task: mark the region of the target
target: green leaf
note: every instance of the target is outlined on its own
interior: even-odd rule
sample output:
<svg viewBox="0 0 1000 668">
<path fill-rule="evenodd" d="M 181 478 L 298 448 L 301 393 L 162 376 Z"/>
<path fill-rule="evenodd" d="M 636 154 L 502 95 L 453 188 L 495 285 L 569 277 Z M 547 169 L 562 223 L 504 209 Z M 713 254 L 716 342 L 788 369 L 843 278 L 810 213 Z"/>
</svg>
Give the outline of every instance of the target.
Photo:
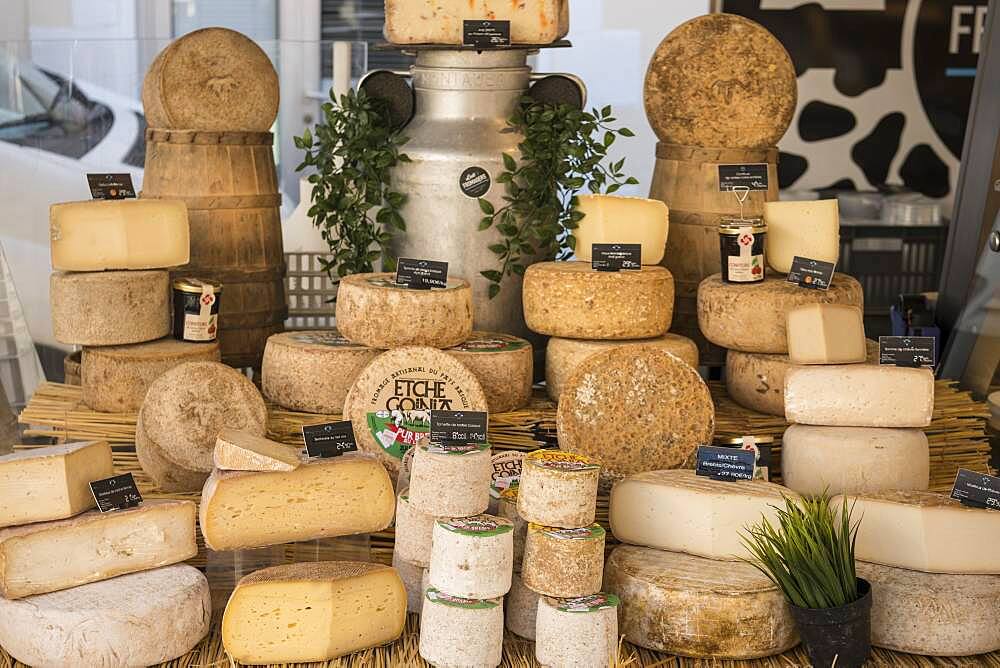
<svg viewBox="0 0 1000 668">
<path fill-rule="evenodd" d="M 633 131 L 628 128 L 622 128 L 618 130 L 618 135 L 625 137 L 634 137 L 635 135 Z"/>
<path fill-rule="evenodd" d="M 499 283 L 491 283 L 488 288 L 488 298 L 492 300 L 498 295 L 499 295 L 501 287 Z"/>
<path fill-rule="evenodd" d="M 478 227 L 478 231 L 483 231 L 488 229 L 492 226 L 493 222 L 493 216 L 486 216 L 479 221 Z"/>
<path fill-rule="evenodd" d="M 502 276 L 501 272 L 494 270 L 484 270 L 479 273 L 488 280 L 494 283 L 498 283 L 502 280 Z"/>
<path fill-rule="evenodd" d="M 517 163 L 515 159 L 510 155 L 506 153 L 503 153 L 502 156 L 504 167 L 508 172 L 514 172 L 517 168 Z"/>
<path fill-rule="evenodd" d="M 483 213 L 487 215 L 492 216 L 495 212 L 494 205 L 487 200 L 483 198 L 478 199 L 479 206 Z"/>
</svg>

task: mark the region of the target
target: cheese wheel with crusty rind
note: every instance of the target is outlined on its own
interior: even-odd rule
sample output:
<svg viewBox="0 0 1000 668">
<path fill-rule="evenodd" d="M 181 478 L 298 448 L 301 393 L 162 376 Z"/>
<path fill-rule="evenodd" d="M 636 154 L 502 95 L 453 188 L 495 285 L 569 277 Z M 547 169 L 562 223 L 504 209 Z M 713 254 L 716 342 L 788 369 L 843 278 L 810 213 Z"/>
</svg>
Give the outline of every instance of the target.
<svg viewBox="0 0 1000 668">
<path fill-rule="evenodd" d="M 594 594 L 600 591 L 603 571 L 606 531 L 596 523 L 585 527 L 568 529 L 551 527 L 529 523 L 526 537 L 521 576 L 525 585 L 537 593 L 558 598 L 569 598 Z"/>
<path fill-rule="evenodd" d="M 461 362 L 476 375 L 486 394 L 490 413 L 500 413 L 514 411 L 527 405 L 531 399 L 533 376 L 533 356 L 531 342 L 509 334 L 474 331 L 466 341 L 445 351 Z"/>
<path fill-rule="evenodd" d="M 55 272 L 50 277 L 50 299 L 53 333 L 56 340 L 62 343 L 89 346 L 105 346 L 140 343 L 162 338 L 170 333 L 169 272 L 162 270 L 139 271 Z"/>
<path fill-rule="evenodd" d="M 136 455 L 141 468 L 150 478 L 157 489 L 163 492 L 197 492 L 202 489 L 210 473 L 190 470 L 169 461 L 163 453 L 163 448 L 149 437 L 144 427 L 141 409 L 137 418 L 135 442 Z"/>
<path fill-rule="evenodd" d="M 591 524 L 595 521 L 600 466 L 585 457 L 564 452 L 548 450 L 537 450 L 524 456 L 517 494 L 517 513 L 528 522 L 566 528 L 575 528 Z"/>
</svg>

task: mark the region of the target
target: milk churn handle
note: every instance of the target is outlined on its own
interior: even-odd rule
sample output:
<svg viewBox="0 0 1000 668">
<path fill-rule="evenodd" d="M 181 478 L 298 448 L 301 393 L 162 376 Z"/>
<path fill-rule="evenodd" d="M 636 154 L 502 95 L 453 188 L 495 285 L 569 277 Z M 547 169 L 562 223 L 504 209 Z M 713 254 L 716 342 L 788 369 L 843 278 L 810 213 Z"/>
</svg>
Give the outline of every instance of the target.
<svg viewBox="0 0 1000 668">
<path fill-rule="evenodd" d="M 569 73 L 564 73 L 560 72 L 550 73 L 532 72 L 530 75 L 530 81 L 535 82 L 550 77 L 561 77 L 570 80 L 579 88 L 581 100 L 581 109 L 586 106 L 588 90 L 585 83 L 579 76 Z"/>
</svg>

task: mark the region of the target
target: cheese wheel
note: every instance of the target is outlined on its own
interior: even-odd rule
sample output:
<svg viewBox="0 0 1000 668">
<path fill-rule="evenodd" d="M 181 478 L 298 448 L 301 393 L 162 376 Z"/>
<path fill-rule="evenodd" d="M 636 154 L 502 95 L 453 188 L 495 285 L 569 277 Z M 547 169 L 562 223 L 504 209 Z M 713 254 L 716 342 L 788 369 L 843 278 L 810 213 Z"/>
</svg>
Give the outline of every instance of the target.
<svg viewBox="0 0 1000 668">
<path fill-rule="evenodd" d="M 435 516 L 421 511 L 414 507 L 409 498 L 409 490 L 404 488 L 397 495 L 394 538 L 394 553 L 407 562 L 426 568 L 430 564 L 432 539 L 434 524 L 436 520 Z"/>
<path fill-rule="evenodd" d="M 469 666 L 499 666 L 502 656 L 504 619 L 502 599 L 469 599 L 452 596 L 431 587 L 425 594 L 420 626 L 419 656 L 434 666 L 450 667 Z"/>
<path fill-rule="evenodd" d="M 143 271 L 55 272 L 50 277 L 50 299 L 53 333 L 56 340 L 62 343 L 89 346 L 102 346 L 141 343 L 161 338 L 170 334 L 169 273 L 162 270 Z"/>
<path fill-rule="evenodd" d="M 429 585 L 453 596 L 485 599 L 502 597 L 510 589 L 513 558 L 513 523 L 505 519 L 484 514 L 474 516 L 436 520 L 434 526 L 428 579 Z"/>
<path fill-rule="evenodd" d="M 301 463 L 301 455 L 299 449 L 245 432 L 225 427 L 217 437 L 213 454 L 214 467 L 219 470 L 260 472 L 269 471 L 290 471 L 296 469 Z"/>
<path fill-rule="evenodd" d="M 598 593 L 590 596 L 562 599 L 543 597 L 538 602 L 535 652 L 536 658 L 541 665 L 553 668 L 605 668 L 610 665 L 617 665 L 619 641 L 618 628 L 618 608 L 621 600 L 615 594 Z"/>
<path fill-rule="evenodd" d="M 698 446 L 711 443 L 714 426 L 714 406 L 707 386 L 694 369 L 673 355 L 655 348 L 630 347 L 610 350 L 591 356 L 581 363 L 564 387 L 557 411 L 557 430 L 560 449 L 590 457 L 602 466 L 602 476 L 611 480 L 642 471 L 691 466 Z"/>
<path fill-rule="evenodd" d="M 136 455 L 141 468 L 152 481 L 155 487 L 162 492 L 199 492 L 210 474 L 207 472 L 190 470 L 175 464 L 166 458 L 162 447 L 148 436 L 143 423 L 141 410 L 137 418 L 135 442 Z"/>
<path fill-rule="evenodd" d="M 505 627 L 511 632 L 523 638 L 534 641 L 536 637 L 536 620 L 540 595 L 524 585 L 520 576 L 516 572 L 512 577 L 511 589 L 505 598 Z"/>
<path fill-rule="evenodd" d="M 567 381 L 582 361 L 595 354 L 613 348 L 643 346 L 659 348 L 676 356 L 693 367 L 697 367 L 699 357 L 697 345 L 689 338 L 674 333 L 666 333 L 659 337 L 643 339 L 614 341 L 570 339 L 555 337 L 549 339 L 546 350 L 546 391 L 552 400 L 558 402 L 562 389 Z"/>
<path fill-rule="evenodd" d="M 718 659 L 752 659 L 780 654 L 794 647 L 799 641 L 789 607 L 779 589 L 753 566 L 742 562 L 722 561 L 647 548 L 624 545 L 616 548 L 608 558 L 605 577 L 606 589 L 620 597 L 620 631 L 628 642 L 652 650 L 685 656 Z"/>
<path fill-rule="evenodd" d="M 263 354 L 261 386 L 263 395 L 270 401 L 289 410 L 332 415 L 341 413 L 347 392 L 359 373 L 383 351 L 356 344 L 341 336 L 337 329 L 278 333 L 268 337 Z"/>
<path fill-rule="evenodd" d="M 498 507 L 498 515 L 513 522 L 514 530 L 513 535 L 514 557 L 514 570 L 517 574 L 522 568 L 524 548 L 528 525 L 527 521 L 517 513 L 519 486 L 513 486 L 503 491 L 500 496 Z"/>
<path fill-rule="evenodd" d="M 606 532 L 598 523 L 582 528 L 567 529 L 529 524 L 526 538 L 521 577 L 525 585 L 540 594 L 560 598 L 570 598 L 590 595 L 600 591 L 603 571 Z"/>
<path fill-rule="evenodd" d="M 469 282 L 462 278 L 454 277 L 448 279 L 446 288 L 413 289 L 396 284 L 393 273 L 352 274 L 341 279 L 336 306 L 336 319 L 340 332 L 351 341 L 373 348 L 391 349 L 407 346 L 427 346 L 435 348 L 448 348 L 459 344 L 468 339 L 472 331 L 472 292 Z"/>
<path fill-rule="evenodd" d="M 466 341 L 445 351 L 467 367 L 478 379 L 486 395 L 489 413 L 509 412 L 525 407 L 531 400 L 533 377 L 533 355 L 531 343 L 521 338 L 500 333 L 474 331 Z"/>
<path fill-rule="evenodd" d="M 427 0 L 415 2 L 411 0 L 387 0 L 385 4 L 385 38 L 393 44 L 435 44 L 460 46 L 464 43 L 463 20 L 492 20 L 509 21 L 510 40 L 512 44 L 527 44 L 532 45 L 549 44 L 565 36 L 568 31 L 568 0 L 527 0 L 513 4 L 505 0 L 484 0 L 474 3 L 463 0 L 436 0 L 432 3 Z"/>
<path fill-rule="evenodd" d="M 861 285 L 857 280 L 845 274 L 836 273 L 828 291 L 803 288 L 786 281 L 784 276 L 769 276 L 762 282 L 747 284 L 729 284 L 722 281 L 721 274 L 715 274 L 704 279 L 698 287 L 698 319 L 700 330 L 709 341 L 721 347 L 749 352 L 787 354 L 788 350 L 786 323 L 788 311 L 798 306 L 821 303 L 853 305 L 863 309 L 864 303 Z"/>
<path fill-rule="evenodd" d="M 218 342 L 198 343 L 183 342 L 169 337 L 150 342 L 123 346 L 84 347 L 81 364 L 82 401 L 94 411 L 121 413 L 134 413 L 138 411 L 151 383 L 166 371 L 182 363 L 202 361 L 218 362 L 222 359 Z"/>
<path fill-rule="evenodd" d="M 595 517 L 600 467 L 585 457 L 559 451 L 539 450 L 528 454 L 524 457 L 517 495 L 517 513 L 528 522 L 564 528 L 575 528 L 593 524 Z"/>
<path fill-rule="evenodd" d="M 392 566 L 400 576 L 407 594 L 407 612 L 419 614 L 422 610 L 425 590 L 423 583 L 426 576 L 426 568 L 406 561 L 400 557 L 398 551 L 393 550 Z"/>
<path fill-rule="evenodd" d="M 440 517 L 446 516 L 463 517 L 479 514 L 487 510 L 490 499 L 490 487 L 493 471 L 489 443 L 421 443 L 415 450 L 409 484 L 410 501 L 414 507 L 424 513 Z"/>
</svg>

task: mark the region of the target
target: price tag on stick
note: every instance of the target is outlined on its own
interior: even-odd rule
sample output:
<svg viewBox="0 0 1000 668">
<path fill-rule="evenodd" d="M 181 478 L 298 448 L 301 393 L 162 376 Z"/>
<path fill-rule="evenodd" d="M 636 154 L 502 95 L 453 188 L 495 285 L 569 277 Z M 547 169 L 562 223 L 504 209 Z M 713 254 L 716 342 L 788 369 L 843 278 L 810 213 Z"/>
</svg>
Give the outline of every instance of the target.
<svg viewBox="0 0 1000 668">
<path fill-rule="evenodd" d="M 605 272 L 616 272 L 624 270 L 641 270 L 641 257 L 642 249 L 641 244 L 612 244 L 594 243 L 592 247 L 592 269 Z"/>
<path fill-rule="evenodd" d="M 794 256 L 791 266 L 787 275 L 786 281 L 804 288 L 823 290 L 828 290 L 832 282 L 836 267 L 835 263 L 827 262 L 799 256 Z"/>
<path fill-rule="evenodd" d="M 435 443 L 446 443 L 450 442 L 465 443 L 487 443 L 488 413 L 481 411 L 460 411 L 432 410 L 430 416 L 430 442 Z"/>
<path fill-rule="evenodd" d="M 141 504 L 143 500 L 131 473 L 127 473 L 90 482 L 89 485 L 100 512 L 105 513 L 135 507 Z"/>
<path fill-rule="evenodd" d="M 395 282 L 399 285 L 414 289 L 447 288 L 448 262 L 406 258 L 398 258 L 395 278 Z"/>
<path fill-rule="evenodd" d="M 351 420 L 302 426 L 302 432 L 308 457 L 325 458 L 336 457 L 348 452 L 354 452 L 358 450 Z"/>
<path fill-rule="evenodd" d="M 959 469 L 951 493 L 951 498 L 958 500 L 964 505 L 995 510 L 1000 510 L 1000 477 L 979 473 L 966 469 Z"/>
</svg>

